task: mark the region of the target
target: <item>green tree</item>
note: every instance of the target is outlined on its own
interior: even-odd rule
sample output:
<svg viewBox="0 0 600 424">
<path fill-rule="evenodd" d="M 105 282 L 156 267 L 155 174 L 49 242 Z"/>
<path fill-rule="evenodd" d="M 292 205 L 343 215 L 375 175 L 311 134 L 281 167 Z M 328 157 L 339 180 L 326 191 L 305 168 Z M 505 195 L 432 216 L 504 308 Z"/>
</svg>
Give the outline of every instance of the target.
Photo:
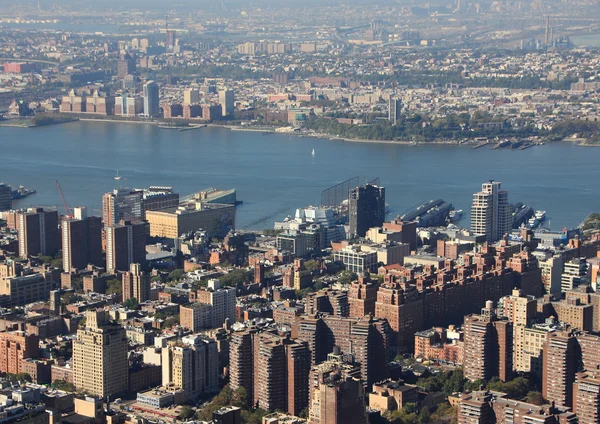
<svg viewBox="0 0 600 424">
<path fill-rule="evenodd" d="M 313 259 L 313 260 L 306 261 L 304 265 L 307 270 L 313 272 L 311 271 L 316 271 L 320 269 L 321 267 L 321 262 Z"/>
<path fill-rule="evenodd" d="M 354 281 L 359 277 L 356 273 L 346 270 L 343 271 L 341 271 L 338 275 L 338 282 L 342 284 L 349 284 Z"/>
<path fill-rule="evenodd" d="M 129 310 L 134 310 L 138 309 L 139 304 L 137 299 L 134 297 L 132 297 L 123 302 L 123 306 Z"/>
<path fill-rule="evenodd" d="M 51 256 L 39 256 L 38 258 L 46 264 L 49 264 L 55 259 Z"/>
<path fill-rule="evenodd" d="M 50 266 L 54 267 L 55 268 L 62 269 L 63 265 L 63 263 L 62 259 L 54 259 L 50 262 Z"/>
<path fill-rule="evenodd" d="M 54 380 L 51 386 L 55 388 L 55 389 L 70 392 L 74 392 L 76 391 L 76 387 L 72 383 L 62 380 Z"/>
<path fill-rule="evenodd" d="M 32 382 L 32 378 L 30 374 L 29 373 L 25 373 L 21 372 L 23 373 L 18 373 L 14 374 L 10 373 L 7 373 L 6 376 L 8 380 L 14 383 L 19 382 Z"/>
<path fill-rule="evenodd" d="M 253 276 L 253 270 L 252 274 L 248 271 L 244 269 L 234 269 L 219 278 L 220 282 L 225 286 L 237 287 L 238 288 L 242 287 L 244 283 L 251 280 Z"/>
<path fill-rule="evenodd" d="M 181 420 L 185 420 L 189 419 L 193 417 L 195 413 L 194 409 L 188 405 L 185 405 L 181 407 L 178 417 Z"/>
<path fill-rule="evenodd" d="M 181 280 L 181 279 L 185 273 L 183 269 L 176 269 L 172 271 L 171 271 L 167 278 L 167 281 L 177 281 Z"/>
<path fill-rule="evenodd" d="M 178 314 L 177 315 L 171 316 L 165 319 L 165 320 L 163 323 L 163 328 L 170 328 L 177 324 L 179 324 L 179 320 L 180 318 Z"/>
<path fill-rule="evenodd" d="M 546 402 L 545 401 L 541 393 L 536 391 L 531 391 L 527 393 L 526 398 L 526 402 L 529 403 L 536 405 L 542 405 Z"/>
<path fill-rule="evenodd" d="M 248 404 L 248 395 L 246 389 L 243 387 L 238 387 L 232 394 L 231 403 L 234 407 L 235 406 L 239 407 L 243 409 L 248 409 L 249 405 Z"/>
<path fill-rule="evenodd" d="M 107 281 L 107 285 L 106 294 L 114 294 L 121 295 L 122 293 L 122 283 L 120 280 L 116 279 L 112 279 Z"/>
</svg>

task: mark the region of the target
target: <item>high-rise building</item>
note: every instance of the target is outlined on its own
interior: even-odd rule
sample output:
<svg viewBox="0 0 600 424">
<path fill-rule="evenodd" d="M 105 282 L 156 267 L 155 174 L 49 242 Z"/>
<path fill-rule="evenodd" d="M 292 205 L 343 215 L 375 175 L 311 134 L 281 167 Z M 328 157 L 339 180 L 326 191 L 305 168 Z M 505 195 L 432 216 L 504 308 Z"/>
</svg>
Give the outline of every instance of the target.
<svg viewBox="0 0 600 424">
<path fill-rule="evenodd" d="M 385 188 L 370 184 L 367 184 L 351 189 L 349 193 L 349 215 L 350 237 L 364 237 L 369 229 L 373 227 L 381 227 L 385 219 Z"/>
<path fill-rule="evenodd" d="M 590 372 L 578 373 L 573 388 L 573 411 L 579 419 L 578 424 L 595 424 L 600 422 L 600 374 L 597 372 Z"/>
<path fill-rule="evenodd" d="M 348 368 L 346 363 L 334 360 L 329 360 L 313 368 L 311 372 L 312 378 L 308 424 L 338 424 L 349 423 L 364 424 L 368 422 L 365 410 L 363 382 L 352 373 L 352 368 Z"/>
<path fill-rule="evenodd" d="M 192 303 L 188 305 L 180 305 L 180 324 L 182 327 L 190 330 L 196 332 L 213 327 L 213 309 L 212 305 L 204 303 Z"/>
<path fill-rule="evenodd" d="M 233 115 L 235 110 L 235 97 L 234 90 L 228 89 L 223 90 L 219 91 L 219 102 L 222 108 L 222 116 L 224 117 Z"/>
<path fill-rule="evenodd" d="M 106 268 L 107 272 L 122 271 L 127 271 L 132 263 L 141 264 L 145 264 L 146 227 L 145 223 L 141 222 L 137 223 L 133 223 L 129 221 L 120 221 L 119 224 L 106 227 Z"/>
<path fill-rule="evenodd" d="M 588 268 L 586 258 L 574 258 L 569 261 L 564 262 L 563 268 L 563 272 L 561 275 L 561 291 L 565 292 L 574 288 L 584 282 L 586 278 Z"/>
<path fill-rule="evenodd" d="M 12 191 L 11 187 L 7 184 L 3 183 L 0 182 L 0 211 L 8 210 L 12 209 Z"/>
<path fill-rule="evenodd" d="M 145 272 L 143 272 L 139 263 L 131 263 L 129 271 L 122 274 L 122 301 L 125 301 L 131 298 L 135 298 L 139 303 L 150 300 L 150 276 Z"/>
<path fill-rule="evenodd" d="M 501 189 L 501 182 L 491 180 L 487 183 L 482 184 L 482 190 L 473 195 L 473 202 L 471 212 L 471 230 L 476 234 L 486 235 L 487 241 L 492 242 L 499 240 L 512 229 L 512 210 L 511 206 L 508 202 L 508 192 Z"/>
<path fill-rule="evenodd" d="M 402 103 L 400 99 L 392 97 L 389 98 L 388 113 L 388 119 L 392 125 L 397 125 L 398 120 L 400 120 L 402 111 Z"/>
<path fill-rule="evenodd" d="M 71 272 L 75 270 L 83 269 L 89 264 L 100 266 L 102 265 L 102 222 L 100 217 L 86 217 L 86 208 L 75 208 L 74 218 L 63 217 L 61 225 L 62 237 L 63 268 L 65 272 Z"/>
<path fill-rule="evenodd" d="M 359 280 L 352 283 L 348 293 L 349 311 L 349 317 L 358 318 L 368 315 L 375 315 L 375 305 L 377 297 L 377 286 L 370 282 L 360 277 Z"/>
<path fill-rule="evenodd" d="M 173 343 L 169 346 L 162 349 L 162 386 L 172 385 L 183 390 L 192 398 L 217 392 L 219 388 L 219 362 L 217 345 L 214 340 L 205 338 L 199 335 L 184 336 L 180 341 Z"/>
<path fill-rule="evenodd" d="M 40 255 L 54 256 L 59 251 L 60 245 L 60 234 L 58 226 L 58 211 L 46 211 L 42 208 L 33 208 L 26 211 L 28 212 L 20 212 L 17 217 L 19 248 L 19 256 L 23 258 Z"/>
<path fill-rule="evenodd" d="M 559 406 L 571 407 L 573 400 L 573 385 L 577 368 L 577 343 L 576 339 L 572 334 L 566 333 L 553 333 L 549 335 L 543 347 L 543 355 L 542 396 L 549 402 L 554 403 Z"/>
<path fill-rule="evenodd" d="M 360 366 L 361 378 L 368 386 L 387 377 L 388 371 L 387 364 L 390 359 L 390 329 L 386 320 L 375 319 L 368 317 L 357 319 L 325 315 L 321 317 L 302 317 L 297 321 L 299 338 L 307 342 L 311 353 L 311 364 L 317 364 L 327 359 L 327 355 L 333 351 L 336 346 L 344 353 L 352 355 Z"/>
<path fill-rule="evenodd" d="M 481 315 L 472 315 L 465 317 L 464 326 L 464 363 L 465 377 L 471 381 L 482 380 L 487 381 L 493 377 L 498 377 L 503 381 L 509 380 L 512 374 L 513 366 L 513 327 L 511 322 L 498 320 L 492 301 L 486 301 L 486 307 L 482 309 Z"/>
<path fill-rule="evenodd" d="M 134 74 L 136 71 L 136 63 L 134 58 L 127 52 L 121 54 L 120 58 L 117 62 L 117 78 L 123 78 L 128 75 Z"/>
<path fill-rule="evenodd" d="M 123 189 L 117 189 L 112 192 L 104 193 L 102 201 L 102 221 L 106 227 L 118 224 L 122 220 L 129 221 L 144 220 L 143 195 L 142 191 Z"/>
<path fill-rule="evenodd" d="M 0 372 L 6 373 L 17 374 L 23 372 L 23 362 L 28 358 L 35 358 L 39 357 L 39 336 L 32 334 L 28 334 L 22 331 L 15 331 L 11 332 L 0 332 Z"/>
<path fill-rule="evenodd" d="M 199 89 L 194 87 L 193 87 L 186 89 L 184 92 L 184 99 L 183 104 L 185 105 L 189 105 L 198 104 L 199 102 Z"/>
<path fill-rule="evenodd" d="M 548 404 L 538 405 L 527 403 L 508 398 L 505 393 L 488 391 L 475 391 L 461 394 L 458 404 L 458 424 L 485 424 L 508 423 L 519 424 L 542 423 L 548 424 L 553 423 L 577 423 L 577 416 L 567 408 L 563 408 Z"/>
<path fill-rule="evenodd" d="M 349 316 L 350 306 L 349 308 L 348 296 L 347 292 L 328 288 L 319 291 L 307 294 L 305 301 L 305 312 L 309 315 L 314 315 L 320 313 L 327 313 L 334 316 L 345 317 Z"/>
<path fill-rule="evenodd" d="M 121 326 L 109 320 L 108 311 L 87 311 L 85 327 L 77 331 L 77 338 L 73 342 L 73 381 L 77 389 L 84 391 L 91 395 L 102 397 L 111 397 L 126 392 L 128 388 L 128 361 L 127 357 L 128 345 L 125 329 Z"/>
<path fill-rule="evenodd" d="M 260 333 L 257 329 L 252 328 L 248 330 L 233 332 L 230 345 L 230 385 L 233 390 L 242 387 L 248 392 L 249 404 L 271 411 L 278 409 L 296 415 L 308 405 L 308 385 L 310 365 L 310 353 L 307 343 L 299 340 L 292 340 L 286 335 L 282 336 L 271 330 Z"/>
<path fill-rule="evenodd" d="M 154 81 L 147 81 L 143 86 L 144 113 L 145 116 L 150 117 L 155 117 L 159 116 L 160 112 L 160 101 L 159 88 L 158 84 Z"/>
<path fill-rule="evenodd" d="M 198 302 L 212 305 L 212 324 L 215 328 L 223 325 L 227 318 L 230 322 L 234 322 L 236 317 L 236 289 L 231 287 L 221 287 L 219 280 L 210 280 L 206 289 L 199 290 L 197 293 L 198 297 Z"/>
</svg>

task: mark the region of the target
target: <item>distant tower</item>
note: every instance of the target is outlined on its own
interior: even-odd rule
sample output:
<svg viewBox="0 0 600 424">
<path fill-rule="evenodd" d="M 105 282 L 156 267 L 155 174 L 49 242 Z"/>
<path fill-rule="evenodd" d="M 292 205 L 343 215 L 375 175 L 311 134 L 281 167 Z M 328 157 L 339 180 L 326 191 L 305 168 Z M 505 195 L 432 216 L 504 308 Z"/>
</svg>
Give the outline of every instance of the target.
<svg viewBox="0 0 600 424">
<path fill-rule="evenodd" d="M 369 228 L 381 226 L 385 219 L 385 188 L 370 184 L 368 184 L 351 189 L 349 193 L 349 215 L 350 237 L 364 237 Z"/>
<path fill-rule="evenodd" d="M 471 229 L 473 233 L 485 235 L 487 241 L 492 242 L 499 240 L 512 228 L 512 214 L 511 206 L 508 202 L 508 193 L 501 189 L 501 183 L 493 180 L 486 183 L 482 184 L 482 191 L 474 193 L 471 214 Z"/>
<path fill-rule="evenodd" d="M 393 97 L 390 97 L 389 102 L 389 108 L 388 112 L 389 116 L 388 115 L 389 120 L 392 124 L 393 125 L 397 125 L 397 121 L 401 118 L 402 104 L 401 100 L 398 99 Z"/>
<path fill-rule="evenodd" d="M 548 45 L 550 44 L 550 31 L 549 33 L 550 18 L 548 17 L 546 17 L 545 32 L 545 44 Z"/>
<path fill-rule="evenodd" d="M 176 44 L 176 32 L 171 30 L 172 31 L 169 30 L 168 23 L 168 13 L 165 17 L 166 37 L 166 50 L 169 54 L 169 52 L 173 52 Z"/>
</svg>

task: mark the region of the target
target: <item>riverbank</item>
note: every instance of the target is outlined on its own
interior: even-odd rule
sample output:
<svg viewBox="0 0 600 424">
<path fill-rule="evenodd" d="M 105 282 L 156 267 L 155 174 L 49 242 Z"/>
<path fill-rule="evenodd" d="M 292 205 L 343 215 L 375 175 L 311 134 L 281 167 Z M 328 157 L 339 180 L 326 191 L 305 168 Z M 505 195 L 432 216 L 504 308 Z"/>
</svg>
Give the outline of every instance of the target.
<svg viewBox="0 0 600 424">
<path fill-rule="evenodd" d="M 187 125 L 170 125 L 171 120 L 161 120 L 142 118 L 130 118 L 91 116 L 84 116 L 80 114 L 72 117 L 65 114 L 58 114 L 54 116 L 43 115 L 49 121 L 38 124 L 7 124 L 0 121 L 0 126 L 26 128 L 65 123 L 77 121 L 140 124 L 151 124 L 163 129 L 177 129 L 184 130 L 211 127 L 227 129 L 237 132 L 247 132 L 269 134 L 277 134 L 327 140 L 336 140 L 357 143 L 415 146 L 429 145 L 450 146 L 469 146 L 482 147 L 488 144 L 495 144 L 495 141 L 467 140 L 462 141 L 454 140 L 439 140 L 423 141 L 401 140 L 366 139 L 334 136 L 324 133 L 299 131 L 293 127 L 233 125 L 228 125 L 225 120 L 221 123 L 202 123 L 198 120 L 187 121 Z M 560 141 L 569 141 L 581 147 L 595 147 L 600 145 L 587 143 L 584 139 L 564 139 Z M 540 145 L 545 143 L 533 142 L 530 147 Z M 177 121 L 178 124 L 185 121 Z"/>
</svg>

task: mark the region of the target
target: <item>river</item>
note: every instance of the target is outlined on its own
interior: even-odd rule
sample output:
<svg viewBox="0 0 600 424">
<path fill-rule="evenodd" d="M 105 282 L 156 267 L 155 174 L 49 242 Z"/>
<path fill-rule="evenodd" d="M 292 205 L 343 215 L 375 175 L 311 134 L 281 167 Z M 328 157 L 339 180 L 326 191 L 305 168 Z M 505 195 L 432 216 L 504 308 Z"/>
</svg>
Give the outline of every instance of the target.
<svg viewBox="0 0 600 424">
<path fill-rule="evenodd" d="M 170 185 L 183 196 L 211 186 L 220 189 L 237 188 L 237 197 L 245 203 L 237 209 L 237 227 L 256 229 L 272 228 L 273 222 L 293 213 L 296 208 L 319 203 L 321 190 L 355 176 L 380 177 L 393 216 L 424 200 L 443 198 L 466 212 L 461 224 L 468 227 L 472 193 L 479 190 L 483 181 L 497 179 L 509 193 L 509 201 L 526 203 L 546 211 L 553 229 L 576 226 L 592 211 L 600 211 L 598 184 L 600 180 L 600 148 L 576 146 L 566 142 L 538 146 L 521 151 L 508 149 L 491 150 L 486 147 L 474 150 L 467 146 L 421 145 L 417 146 L 350 142 L 283 135 L 239 132 L 213 127 L 187 131 L 160 129 L 154 125 L 80 121 L 61 125 L 33 128 L 0 127 L 0 181 L 37 189 L 37 194 L 17 202 L 14 206 L 53 205 L 63 210 L 55 180 L 60 182 L 69 206 L 85 205 L 100 216 L 101 195 L 119 186 L 140 188 L 152 185 Z M 123 178 L 119 182 L 113 179 L 117 169 Z"/>
</svg>

